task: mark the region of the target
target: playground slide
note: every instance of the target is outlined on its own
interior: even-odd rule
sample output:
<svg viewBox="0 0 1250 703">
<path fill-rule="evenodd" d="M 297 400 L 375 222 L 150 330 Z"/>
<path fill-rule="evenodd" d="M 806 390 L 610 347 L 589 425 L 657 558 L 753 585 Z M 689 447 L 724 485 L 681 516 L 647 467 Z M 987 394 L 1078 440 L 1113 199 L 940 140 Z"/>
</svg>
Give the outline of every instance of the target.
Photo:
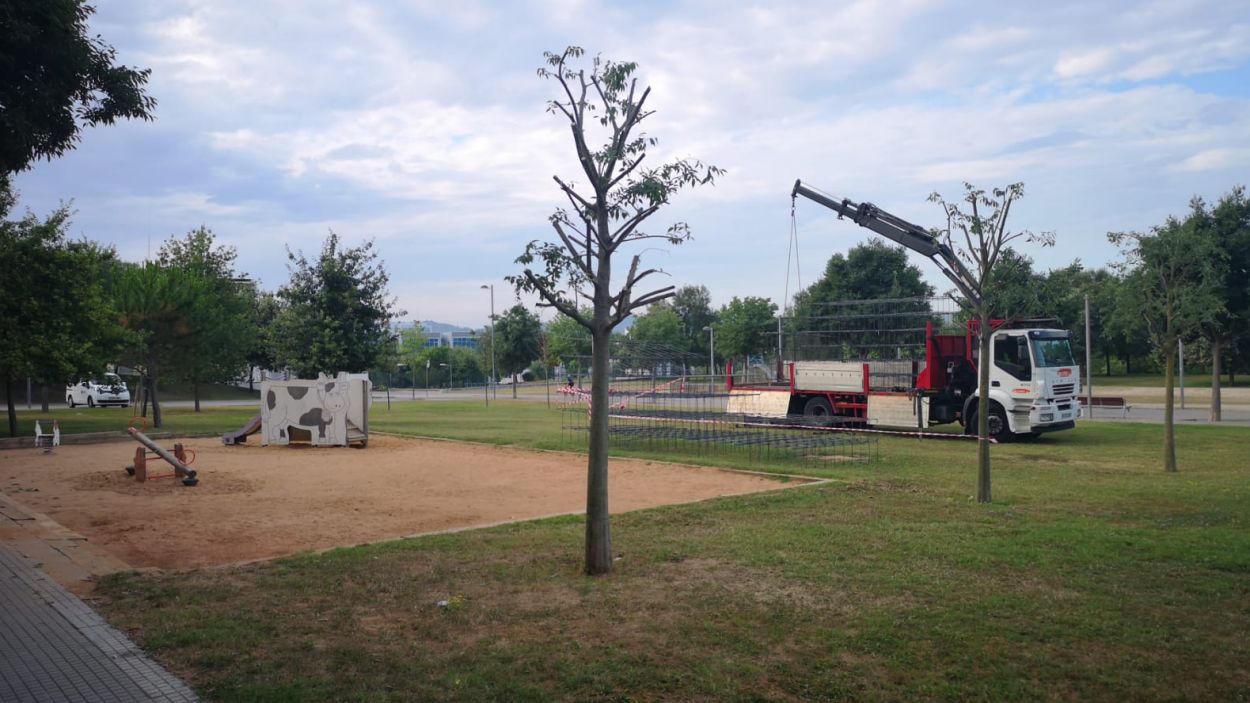
<svg viewBox="0 0 1250 703">
<path fill-rule="evenodd" d="M 222 437 L 223 444 L 230 445 L 246 442 L 246 437 L 261 430 L 262 423 L 261 414 L 257 413 L 244 427 L 236 431 L 223 434 Z"/>
</svg>

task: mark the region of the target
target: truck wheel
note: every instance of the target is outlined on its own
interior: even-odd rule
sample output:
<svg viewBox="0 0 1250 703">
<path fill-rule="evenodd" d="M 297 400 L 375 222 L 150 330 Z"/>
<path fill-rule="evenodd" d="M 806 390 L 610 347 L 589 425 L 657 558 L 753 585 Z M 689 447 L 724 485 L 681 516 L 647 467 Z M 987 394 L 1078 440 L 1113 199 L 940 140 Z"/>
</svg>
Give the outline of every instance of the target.
<svg viewBox="0 0 1250 703">
<path fill-rule="evenodd" d="M 1005 442 L 1010 441 L 1013 437 L 1005 412 L 999 405 L 992 405 L 990 414 L 988 420 L 988 427 L 989 435 L 999 442 Z"/>
<path fill-rule="evenodd" d="M 805 418 L 827 418 L 833 415 L 832 407 L 827 399 L 823 397 L 813 397 L 806 402 L 803 413 Z"/>
<path fill-rule="evenodd" d="M 88 396 L 87 401 L 87 406 L 90 408 L 94 408 L 95 406 L 94 400 L 92 396 Z"/>
<path fill-rule="evenodd" d="M 1011 431 L 1005 412 L 1002 407 L 994 403 L 991 407 L 988 423 L 988 435 L 1000 443 L 1009 442 L 1014 436 Z M 978 411 L 974 410 L 970 415 L 965 426 L 965 434 L 976 436 L 979 419 Z"/>
<path fill-rule="evenodd" d="M 74 400 L 72 395 L 66 396 L 66 402 L 70 409 L 77 407 Z"/>
</svg>

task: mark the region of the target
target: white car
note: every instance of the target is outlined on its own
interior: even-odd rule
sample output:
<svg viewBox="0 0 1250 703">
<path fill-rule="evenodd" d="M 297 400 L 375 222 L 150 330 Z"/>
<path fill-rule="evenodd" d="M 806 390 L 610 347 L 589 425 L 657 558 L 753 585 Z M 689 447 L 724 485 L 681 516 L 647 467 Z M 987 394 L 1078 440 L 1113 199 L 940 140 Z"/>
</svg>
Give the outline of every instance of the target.
<svg viewBox="0 0 1250 703">
<path fill-rule="evenodd" d="M 66 403 L 72 408 L 78 405 L 86 405 L 90 407 L 113 405 L 120 406 L 125 406 L 129 405 L 131 398 L 125 383 L 117 374 L 107 373 L 98 379 L 94 378 L 66 386 Z"/>
</svg>

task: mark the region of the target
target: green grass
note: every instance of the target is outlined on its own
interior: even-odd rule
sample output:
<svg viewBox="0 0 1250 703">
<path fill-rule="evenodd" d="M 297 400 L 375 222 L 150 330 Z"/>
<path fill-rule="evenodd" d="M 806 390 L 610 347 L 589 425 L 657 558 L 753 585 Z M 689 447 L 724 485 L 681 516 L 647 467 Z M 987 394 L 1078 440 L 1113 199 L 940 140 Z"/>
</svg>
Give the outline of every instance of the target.
<svg viewBox="0 0 1250 703">
<path fill-rule="evenodd" d="M 1163 374 L 1138 374 L 1103 376 L 1095 373 L 1094 379 L 1095 394 L 1097 394 L 1099 385 L 1162 389 L 1165 384 L 1165 378 Z M 1210 371 L 1194 371 L 1186 370 L 1185 384 L 1186 388 L 1211 388 L 1211 383 Z M 1240 374 L 1235 376 L 1235 384 L 1229 384 L 1227 374 L 1222 374 L 1221 379 L 1221 388 L 1250 388 L 1250 377 Z M 1179 388 L 1179 375 L 1175 382 Z"/>
<path fill-rule="evenodd" d="M 1244 699 L 1250 688 L 1250 459 L 1250 431 L 1233 427 L 1178 427 L 1181 473 L 1159 471 L 1159 426 L 1091 423 L 1038 441 L 995 447 L 995 504 L 973 502 L 974 445 L 961 442 L 883 439 L 880 464 L 828 467 L 834 484 L 629 513 L 613 519 L 614 549 L 621 556 L 613 576 L 593 579 L 580 575 L 582 521 L 567 517 L 300 556 L 260 565 L 222 570 L 118 575 L 99 584 L 100 608 L 147 649 L 213 700 L 752 700 L 907 699 L 1068 700 Z M 562 449 L 557 416 L 540 404 L 414 403 L 374 412 L 374 428 L 417 434 Z"/>
<path fill-rule="evenodd" d="M 72 410 L 67 408 L 55 409 L 45 414 L 38 411 L 18 410 L 18 436 L 33 437 L 35 420 L 41 420 L 44 432 L 50 432 L 50 420 L 55 419 L 59 421 L 63 435 L 96 432 L 124 432 L 133 414 L 132 409 L 110 407 L 88 408 L 81 406 Z M 192 408 L 174 407 L 162 408 L 163 427 L 159 431 L 167 431 L 176 435 L 208 432 L 215 433 L 239 428 L 258 412 L 258 406 L 247 406 L 203 407 L 201 412 L 195 413 Z M 158 431 L 149 424 L 148 430 Z"/>
</svg>

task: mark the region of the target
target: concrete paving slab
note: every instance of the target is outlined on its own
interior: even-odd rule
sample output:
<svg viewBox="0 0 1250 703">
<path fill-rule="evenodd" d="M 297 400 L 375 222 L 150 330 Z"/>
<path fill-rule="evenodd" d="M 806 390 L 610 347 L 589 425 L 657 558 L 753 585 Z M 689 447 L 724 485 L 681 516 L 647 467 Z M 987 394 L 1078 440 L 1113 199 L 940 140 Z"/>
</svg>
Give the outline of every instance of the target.
<svg viewBox="0 0 1250 703">
<path fill-rule="evenodd" d="M 0 641 L 0 701 L 34 703 L 72 701 L 198 701 L 188 687 L 142 653 L 124 634 L 112 627 L 81 600 L 64 589 L 13 549 L 0 541 Z"/>
</svg>

